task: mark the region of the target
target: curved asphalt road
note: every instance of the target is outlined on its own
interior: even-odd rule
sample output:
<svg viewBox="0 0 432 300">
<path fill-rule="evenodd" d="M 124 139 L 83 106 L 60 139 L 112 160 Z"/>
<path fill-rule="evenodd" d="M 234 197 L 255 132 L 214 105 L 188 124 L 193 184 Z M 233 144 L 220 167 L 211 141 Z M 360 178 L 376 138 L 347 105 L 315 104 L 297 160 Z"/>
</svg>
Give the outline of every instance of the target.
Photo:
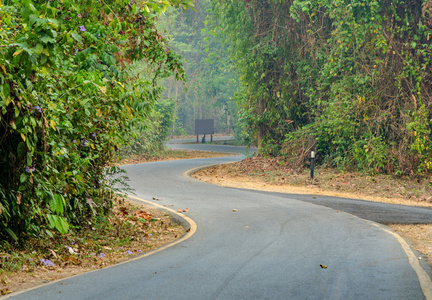
<svg viewBox="0 0 432 300">
<path fill-rule="evenodd" d="M 409 261 L 410 250 L 404 251 L 399 239 L 373 222 L 327 207 L 307 202 L 289 195 L 248 191 L 221 187 L 200 182 L 184 176 L 184 172 L 196 167 L 208 164 L 224 163 L 241 159 L 241 156 L 171 161 L 124 166 L 138 197 L 146 199 L 159 198 L 158 204 L 170 204 L 179 209 L 189 208 L 187 215 L 197 223 L 198 229 L 194 235 L 182 243 L 138 260 L 64 280 L 16 296 L 12 299 L 233 299 L 425 299 L 423 292 L 431 294 L 430 278 L 419 281 L 416 271 L 420 272 L 414 259 L 414 270 Z M 421 289 L 420 281 L 427 290 Z M 324 264 L 329 268 L 320 268 Z"/>
</svg>

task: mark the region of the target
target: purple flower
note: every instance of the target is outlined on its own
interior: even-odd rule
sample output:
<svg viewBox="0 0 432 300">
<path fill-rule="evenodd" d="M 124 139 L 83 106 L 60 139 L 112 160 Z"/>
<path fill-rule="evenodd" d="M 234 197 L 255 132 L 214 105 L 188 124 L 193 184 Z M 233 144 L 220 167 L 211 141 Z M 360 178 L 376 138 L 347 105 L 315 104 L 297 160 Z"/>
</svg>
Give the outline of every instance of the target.
<svg viewBox="0 0 432 300">
<path fill-rule="evenodd" d="M 54 266 L 54 263 L 51 261 L 47 259 L 46 261 L 43 257 L 40 261 L 42 265 L 43 264 L 46 266 Z"/>
<path fill-rule="evenodd" d="M 85 140 L 82 144 L 83 147 L 88 145 L 89 141 L 88 143 L 88 140 Z"/>
<path fill-rule="evenodd" d="M 128 250 L 127 253 L 130 255 L 132 255 L 132 252 Z"/>
<path fill-rule="evenodd" d="M 98 40 L 100 37 L 100 33 L 98 33 L 97 36 Z"/>
<path fill-rule="evenodd" d="M 125 32 L 122 30 L 121 29 L 118 33 L 121 35 L 123 35 Z"/>
<path fill-rule="evenodd" d="M 76 143 L 76 139 L 75 138 L 72 142 L 74 145 Z"/>
<path fill-rule="evenodd" d="M 119 248 L 119 250 L 123 249 L 123 246 Z"/>
<path fill-rule="evenodd" d="M 91 137 L 96 138 L 96 133 L 94 132 L 90 134 Z"/>
<path fill-rule="evenodd" d="M 105 254 L 104 253 L 100 253 L 99 258 L 101 258 L 105 257 Z"/>
<path fill-rule="evenodd" d="M 77 18 L 82 18 L 82 15 L 80 14 L 76 15 L 79 17 Z"/>
<path fill-rule="evenodd" d="M 425 70 L 425 66 L 424 65 L 421 69 Z"/>
<path fill-rule="evenodd" d="M 28 166 L 27 165 L 25 170 L 27 173 L 31 173 L 35 171 L 35 166 L 30 167 Z"/>
<path fill-rule="evenodd" d="M 138 253 L 143 251 L 141 250 L 137 250 Z"/>
<path fill-rule="evenodd" d="M 36 110 L 40 113 L 42 113 L 42 110 L 40 106 L 35 106 L 32 108 Z"/>
<path fill-rule="evenodd" d="M 85 30 L 86 32 L 86 29 L 84 25 L 80 26 L 79 27 L 80 31 L 84 32 Z"/>
<path fill-rule="evenodd" d="M 78 50 L 77 48 L 74 52 L 74 55 L 76 55 L 78 51 Z"/>
<path fill-rule="evenodd" d="M 45 263 L 46 266 L 54 266 L 54 263 L 52 261 L 48 260 L 46 260 Z"/>
</svg>

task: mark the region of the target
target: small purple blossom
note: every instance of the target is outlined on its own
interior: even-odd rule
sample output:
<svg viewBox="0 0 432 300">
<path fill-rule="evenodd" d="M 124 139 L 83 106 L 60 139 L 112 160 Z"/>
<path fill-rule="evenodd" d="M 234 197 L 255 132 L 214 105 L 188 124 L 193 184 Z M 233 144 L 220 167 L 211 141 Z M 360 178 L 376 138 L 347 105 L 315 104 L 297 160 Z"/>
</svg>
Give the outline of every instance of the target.
<svg viewBox="0 0 432 300">
<path fill-rule="evenodd" d="M 100 37 L 100 33 L 98 33 L 97 36 L 98 40 Z"/>
<path fill-rule="evenodd" d="M 75 138 L 72 142 L 74 145 L 76 143 L 76 139 Z"/>
<path fill-rule="evenodd" d="M 121 35 L 125 34 L 126 33 L 122 30 L 121 29 L 118 33 Z"/>
<path fill-rule="evenodd" d="M 78 52 L 78 49 L 75 49 L 74 54 L 75 56 Z"/>
<path fill-rule="evenodd" d="M 425 70 L 425 66 L 424 66 L 420 69 Z"/>
<path fill-rule="evenodd" d="M 82 18 L 82 14 L 79 13 L 77 16 L 79 17 L 77 18 Z"/>
<path fill-rule="evenodd" d="M 138 253 L 142 252 L 142 250 L 137 250 Z"/>
<path fill-rule="evenodd" d="M 54 266 L 54 263 L 52 261 L 48 260 L 46 260 L 45 263 L 46 266 Z"/>
<path fill-rule="evenodd" d="M 83 147 L 87 146 L 89 142 L 87 141 L 89 140 L 85 140 L 82 144 Z"/>
<path fill-rule="evenodd" d="M 130 255 L 132 255 L 132 252 L 129 250 L 126 252 Z"/>
<path fill-rule="evenodd" d="M 42 113 L 42 110 L 40 106 L 34 106 L 33 109 L 39 111 L 37 112 Z"/>
<path fill-rule="evenodd" d="M 80 31 L 84 32 L 85 30 L 86 32 L 86 29 L 84 25 L 80 26 L 79 27 Z"/>
<path fill-rule="evenodd" d="M 94 132 L 89 135 L 93 138 L 96 138 L 96 133 Z"/>
<path fill-rule="evenodd" d="M 119 250 L 123 249 L 123 246 L 119 248 Z"/>
<path fill-rule="evenodd" d="M 99 258 L 101 258 L 105 257 L 105 254 L 104 253 L 100 253 L 99 256 Z"/>
<path fill-rule="evenodd" d="M 28 166 L 27 165 L 25 170 L 27 173 L 31 173 L 35 171 L 35 166 L 30 167 Z"/>
<path fill-rule="evenodd" d="M 40 261 L 42 265 L 43 264 L 46 266 L 54 266 L 54 263 L 50 260 L 42 258 Z"/>
</svg>

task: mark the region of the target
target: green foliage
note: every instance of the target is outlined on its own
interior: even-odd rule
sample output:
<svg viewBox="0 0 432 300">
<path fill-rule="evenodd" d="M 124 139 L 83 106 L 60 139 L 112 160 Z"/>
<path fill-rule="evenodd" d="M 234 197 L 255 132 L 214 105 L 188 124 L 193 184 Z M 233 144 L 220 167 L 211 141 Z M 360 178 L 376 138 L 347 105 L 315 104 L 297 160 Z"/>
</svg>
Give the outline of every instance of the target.
<svg viewBox="0 0 432 300">
<path fill-rule="evenodd" d="M 131 125 L 145 118 L 160 92 L 156 82 L 160 78 L 174 73 L 178 79 L 183 79 L 183 70 L 177 56 L 167 48 L 166 42 L 158 33 L 154 25 L 157 15 L 172 5 L 186 7 L 192 5 L 192 0 L 134 3 L 127 1 L 36 1 L 25 0 L 21 1 L 5 1 L 0 7 L 0 236 L 3 241 L 22 240 L 27 236 L 39 234 L 53 236 L 50 230 L 54 229 L 64 234 L 71 225 L 78 226 L 96 215 L 103 215 L 110 209 L 112 188 L 106 176 L 106 165 L 130 132 Z M 132 61 L 145 61 L 147 77 L 136 75 L 130 68 Z"/>
<path fill-rule="evenodd" d="M 238 80 L 227 54 L 227 46 L 222 38 L 214 33 L 211 27 L 213 20 L 210 9 L 210 2 L 200 0 L 195 2 L 196 11 L 169 11 L 158 23 L 158 27 L 171 37 L 169 44 L 178 53 L 182 55 L 186 76 L 188 80 L 184 90 L 182 84 L 171 79 L 167 79 L 162 85 L 166 88 L 164 96 L 175 100 L 175 116 L 172 131 L 174 135 L 183 133 L 194 134 L 194 119 L 210 118 L 215 119 L 215 132 L 230 132 L 237 127 L 237 108 L 233 99 L 234 93 L 238 86 Z"/>
<path fill-rule="evenodd" d="M 139 126 L 135 126 L 137 134 L 129 138 L 127 143 L 122 149 L 122 155 L 129 156 L 135 154 L 142 154 L 144 153 L 148 156 L 155 156 L 165 149 L 165 142 L 169 137 L 173 122 L 174 116 L 174 103 L 171 99 L 163 101 L 160 101 L 155 104 L 154 110 L 151 111 L 144 123 Z"/>
<path fill-rule="evenodd" d="M 320 162 L 343 168 L 348 167 L 369 172 L 381 172 L 397 174 L 424 174 L 432 170 L 431 125 L 432 97 L 432 59 L 430 38 L 432 33 L 432 0 L 395 1 L 327 0 L 243 1 L 214 0 L 214 6 L 221 34 L 227 35 L 232 44 L 230 50 L 245 89 L 242 99 L 243 119 L 251 137 L 258 140 L 261 153 L 272 155 L 286 155 L 292 160 L 299 160 L 289 155 L 300 155 L 307 139 L 313 137 Z"/>
</svg>

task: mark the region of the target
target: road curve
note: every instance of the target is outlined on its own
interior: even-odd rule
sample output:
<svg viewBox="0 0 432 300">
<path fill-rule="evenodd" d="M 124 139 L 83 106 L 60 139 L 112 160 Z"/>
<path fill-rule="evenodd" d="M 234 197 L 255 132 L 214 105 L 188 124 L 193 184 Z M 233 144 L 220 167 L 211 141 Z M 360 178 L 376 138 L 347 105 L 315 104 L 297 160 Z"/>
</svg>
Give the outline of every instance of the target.
<svg viewBox="0 0 432 300">
<path fill-rule="evenodd" d="M 185 241 L 164 250 L 131 262 L 70 278 L 17 295 L 12 299 L 225 299 L 431 299 L 430 278 L 420 280 L 413 258 L 398 238 L 375 223 L 335 209 L 296 199 L 286 195 L 264 193 L 221 187 L 197 181 L 183 175 L 186 171 L 198 166 L 223 163 L 239 160 L 242 156 L 231 156 L 218 158 L 183 160 L 124 166 L 137 197 L 147 199 L 158 198 L 157 203 L 181 209 L 189 208 L 189 212 L 185 214 L 197 223 L 197 232 Z"/>
</svg>

